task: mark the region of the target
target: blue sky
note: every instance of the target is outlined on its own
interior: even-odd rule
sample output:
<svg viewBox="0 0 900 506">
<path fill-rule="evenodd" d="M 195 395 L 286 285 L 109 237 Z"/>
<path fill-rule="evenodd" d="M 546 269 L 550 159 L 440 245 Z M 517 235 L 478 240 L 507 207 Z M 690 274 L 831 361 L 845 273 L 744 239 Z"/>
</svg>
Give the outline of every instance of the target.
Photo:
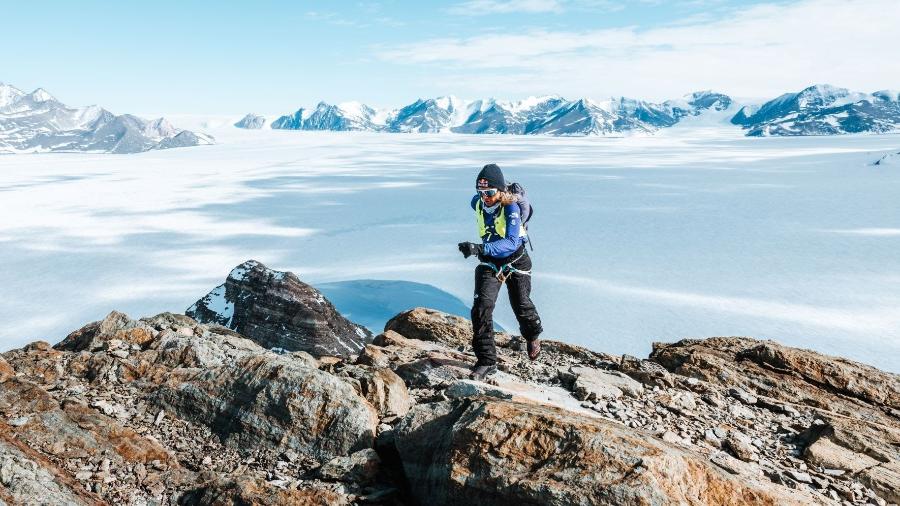
<svg viewBox="0 0 900 506">
<path fill-rule="evenodd" d="M 894 25 L 900 17 L 900 0 L 822 0 L 757 2 L 716 0 L 463 0 L 452 2 L 276 2 L 270 1 L 42 2 L 40 8 L 20 2 L 4 5 L 0 81 L 29 91 L 41 85 L 69 105 L 99 104 L 117 113 L 284 113 L 322 101 L 360 100 L 377 107 L 402 106 L 418 98 L 452 94 L 466 98 L 493 97 L 513 99 L 554 92 L 567 98 L 619 96 L 660 100 L 707 88 L 738 96 L 767 98 L 820 81 L 866 91 L 900 87 L 900 66 L 895 65 L 900 36 Z"/>
</svg>

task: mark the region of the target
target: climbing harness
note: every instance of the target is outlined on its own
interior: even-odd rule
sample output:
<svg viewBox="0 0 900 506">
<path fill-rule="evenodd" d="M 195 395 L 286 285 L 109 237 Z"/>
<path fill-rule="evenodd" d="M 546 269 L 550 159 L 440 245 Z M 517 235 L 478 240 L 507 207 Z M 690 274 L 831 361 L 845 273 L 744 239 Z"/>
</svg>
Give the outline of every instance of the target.
<svg viewBox="0 0 900 506">
<path fill-rule="evenodd" d="M 525 250 L 517 257 L 511 261 L 503 265 L 498 268 L 495 264 L 488 262 L 480 262 L 480 264 L 491 268 L 495 273 L 495 277 L 499 280 L 502 285 L 511 274 L 516 273 L 531 276 L 531 270 L 526 271 L 515 268 L 511 265 L 525 255 Z"/>
</svg>

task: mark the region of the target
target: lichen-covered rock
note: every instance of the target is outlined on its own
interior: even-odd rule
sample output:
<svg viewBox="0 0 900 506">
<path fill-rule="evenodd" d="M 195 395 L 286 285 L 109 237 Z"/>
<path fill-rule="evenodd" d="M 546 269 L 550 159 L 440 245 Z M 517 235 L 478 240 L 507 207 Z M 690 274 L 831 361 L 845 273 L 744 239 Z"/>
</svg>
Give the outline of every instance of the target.
<svg viewBox="0 0 900 506">
<path fill-rule="evenodd" d="M 464 318 L 427 308 L 418 307 L 401 313 L 390 319 L 385 325 L 384 331 L 393 331 L 407 338 L 433 342 L 441 344 L 452 348 L 470 346 L 473 334 L 472 325 L 470 321 Z M 499 345 L 506 343 L 510 337 L 502 333 L 495 333 L 495 339 Z"/>
<path fill-rule="evenodd" d="M 269 448 L 273 451 L 293 450 L 322 462 L 353 451 L 372 446 L 378 419 L 375 409 L 349 385 L 335 376 L 282 357 L 270 354 L 243 359 L 234 366 L 222 366 L 210 369 L 176 370 L 165 383 L 156 390 L 152 398 L 160 406 L 178 413 L 180 417 L 206 425 L 231 445 L 238 448 Z"/>
<path fill-rule="evenodd" d="M 738 387 L 748 392 L 798 404 L 803 404 L 854 417 L 863 416 L 874 421 L 886 420 L 885 411 L 900 408 L 900 376 L 841 358 L 831 357 L 810 351 L 787 347 L 773 342 L 735 337 L 719 337 L 706 339 L 687 339 L 674 343 L 655 343 L 651 358 L 671 372 L 731 387 Z"/>
<path fill-rule="evenodd" d="M 0 441 L 0 502 L 7 504 L 35 504 L 98 505 L 105 504 L 99 496 L 86 492 L 82 486 L 24 445 L 2 437 Z"/>
<path fill-rule="evenodd" d="M 371 338 L 371 332 L 341 316 L 332 304 L 315 288 L 301 281 L 294 273 L 275 271 L 254 260 L 249 260 L 234 268 L 224 282 L 187 309 L 186 314 L 203 323 L 214 323 L 236 331 L 267 348 L 279 348 L 290 351 L 305 351 L 315 356 L 337 356 L 356 357 Z"/>
<path fill-rule="evenodd" d="M 400 377 L 390 369 L 386 367 L 373 367 L 358 365 L 348 365 L 341 368 L 336 374 L 354 379 L 354 385 L 358 385 L 360 394 L 373 405 L 381 417 L 392 416 L 404 416 L 413 404 L 406 385 Z"/>
<path fill-rule="evenodd" d="M 733 504 L 813 504 L 820 502 L 813 496 L 747 477 L 736 479 L 713 467 L 700 456 L 653 439 L 616 424 L 548 407 L 500 400 L 466 399 L 415 406 L 396 429 L 396 444 L 414 495 L 421 501 L 436 505 L 475 502 L 483 504 Z"/>
<path fill-rule="evenodd" d="M 350 498 L 345 494 L 323 488 L 312 488 L 288 489 L 275 486 L 261 479 L 257 479 L 247 476 L 218 477 L 207 482 L 183 496 L 181 503 L 202 506 L 276 506 L 291 505 L 314 506 L 345 506 L 351 504 Z"/>
</svg>

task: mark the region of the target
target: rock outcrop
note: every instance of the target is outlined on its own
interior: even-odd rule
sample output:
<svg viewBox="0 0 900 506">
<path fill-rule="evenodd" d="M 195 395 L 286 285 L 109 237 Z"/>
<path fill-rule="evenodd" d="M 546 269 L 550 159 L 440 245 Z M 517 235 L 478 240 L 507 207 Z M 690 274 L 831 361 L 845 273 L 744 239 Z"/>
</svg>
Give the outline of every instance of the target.
<svg viewBox="0 0 900 506">
<path fill-rule="evenodd" d="M 810 494 L 791 494 L 790 490 L 759 483 L 757 476 L 737 480 L 698 455 L 650 437 L 643 437 L 618 423 L 586 417 L 551 407 L 493 399 L 474 398 L 420 405 L 396 429 L 396 444 L 415 496 L 432 498 L 431 504 L 458 504 L 469 501 L 491 504 L 670 504 L 799 504 L 817 502 Z"/>
<path fill-rule="evenodd" d="M 473 500 L 483 504 L 887 504 L 900 502 L 900 422 L 898 376 L 850 361 L 747 338 L 714 338 L 656 345 L 650 359 L 610 355 L 547 339 L 536 362 L 528 360 L 521 337 L 497 333 L 500 371 L 487 382 L 469 380 L 471 325 L 467 320 L 418 307 L 393 317 L 383 332 L 346 357 L 271 349 L 217 321 L 206 325 L 184 315 L 166 313 L 137 320 L 117 312 L 73 332 L 54 347 L 39 341 L 0 357 L 0 503 L 95 504 L 462 504 Z M 289 299 L 305 308 L 315 296 L 289 272 L 281 276 L 256 264 L 246 290 L 234 274 L 234 293 L 263 299 L 241 311 L 284 317 Z M 210 298 L 192 314 L 218 308 Z M 345 320 L 335 319 L 329 328 L 342 328 Z"/>
<path fill-rule="evenodd" d="M 371 332 L 341 316 L 330 302 L 316 289 L 300 280 L 291 272 L 274 271 L 251 259 L 234 268 L 224 283 L 193 304 L 185 313 L 202 323 L 215 323 L 236 331 L 267 348 L 278 348 L 290 351 L 305 351 L 315 356 L 356 356 L 372 336 Z"/>
</svg>

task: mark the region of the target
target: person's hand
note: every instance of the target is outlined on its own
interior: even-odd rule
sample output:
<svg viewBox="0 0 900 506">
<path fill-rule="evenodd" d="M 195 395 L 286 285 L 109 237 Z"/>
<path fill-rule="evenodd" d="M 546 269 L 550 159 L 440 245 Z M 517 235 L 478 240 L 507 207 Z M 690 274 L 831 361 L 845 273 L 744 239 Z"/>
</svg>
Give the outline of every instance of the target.
<svg viewBox="0 0 900 506">
<path fill-rule="evenodd" d="M 463 242 L 458 244 L 458 248 L 465 258 L 467 258 L 473 255 L 479 255 L 483 254 L 483 245 L 470 242 Z"/>
</svg>

